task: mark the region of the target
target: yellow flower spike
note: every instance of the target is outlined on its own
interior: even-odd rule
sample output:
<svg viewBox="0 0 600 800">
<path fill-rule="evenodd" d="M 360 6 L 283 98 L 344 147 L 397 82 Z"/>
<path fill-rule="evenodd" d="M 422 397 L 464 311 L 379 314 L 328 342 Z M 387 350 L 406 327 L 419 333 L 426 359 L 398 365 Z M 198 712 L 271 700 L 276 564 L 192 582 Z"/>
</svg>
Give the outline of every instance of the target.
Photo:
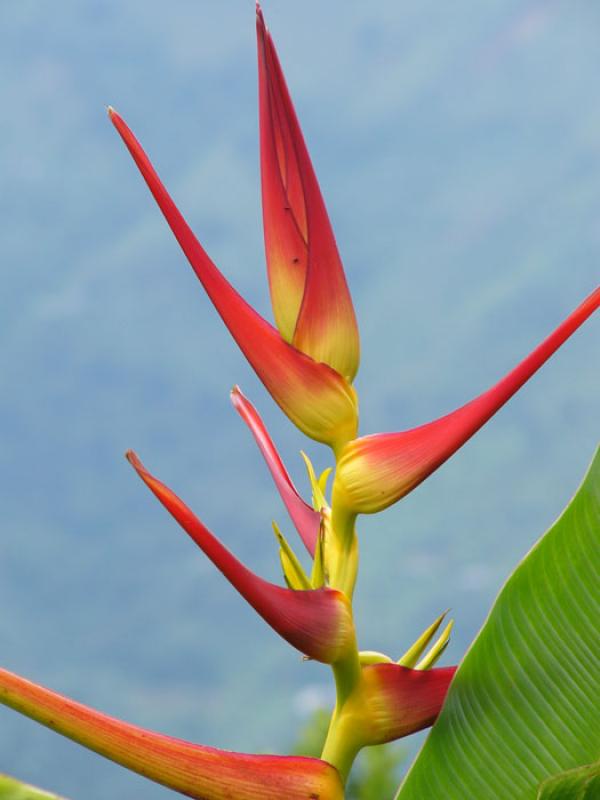
<svg viewBox="0 0 600 800">
<path fill-rule="evenodd" d="M 414 643 L 397 662 L 399 665 L 412 668 L 416 665 L 420 657 L 438 630 L 449 610 L 446 610 L 420 635 Z"/>
<path fill-rule="evenodd" d="M 320 537 L 322 546 L 321 563 L 326 569 L 325 579 L 326 583 L 342 591 L 350 598 L 353 592 L 356 579 L 358 563 L 358 546 L 352 519 L 349 531 L 343 524 L 336 527 L 333 517 L 333 512 L 325 496 L 325 491 L 328 477 L 332 470 L 328 468 L 317 478 L 313 465 L 306 453 L 300 451 L 305 462 L 311 486 L 313 507 L 319 510 L 321 515 Z M 317 581 L 321 580 L 320 565 L 316 567 Z"/>
<path fill-rule="evenodd" d="M 322 488 L 321 481 L 325 474 L 325 488 L 328 475 L 331 471 L 331 467 L 323 473 L 317 478 L 314 468 L 310 459 L 304 451 L 299 451 L 305 463 L 311 487 L 312 495 L 312 503 L 315 510 L 320 511 L 324 508 L 328 508 L 329 506 L 325 497 L 324 488 Z"/>
<path fill-rule="evenodd" d="M 332 467 L 328 467 L 322 472 L 318 479 L 319 489 L 320 487 L 321 492 L 324 497 L 326 496 L 328 479 L 331 474 L 333 470 Z"/>
<path fill-rule="evenodd" d="M 279 528 L 274 520 L 272 525 L 275 536 L 278 541 L 280 548 L 279 553 L 284 577 L 289 588 L 296 590 L 306 590 L 311 588 L 311 583 L 300 562 Z"/>
<path fill-rule="evenodd" d="M 421 671 L 427 670 L 435 665 L 445 650 L 449 643 L 450 635 L 454 624 L 454 620 L 450 620 L 439 637 L 424 658 L 416 665 L 415 669 Z"/>
</svg>

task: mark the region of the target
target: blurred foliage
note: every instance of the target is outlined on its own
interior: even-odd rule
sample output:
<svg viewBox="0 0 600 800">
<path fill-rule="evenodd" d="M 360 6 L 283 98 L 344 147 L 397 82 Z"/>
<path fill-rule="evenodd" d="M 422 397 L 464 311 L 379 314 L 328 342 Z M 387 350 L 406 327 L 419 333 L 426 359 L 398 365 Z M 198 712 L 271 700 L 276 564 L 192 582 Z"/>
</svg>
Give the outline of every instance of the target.
<svg viewBox="0 0 600 800">
<path fill-rule="evenodd" d="M 57 795 L 51 794 L 21 782 L 7 775 L 0 774 L 0 800 L 62 800 Z"/>
</svg>

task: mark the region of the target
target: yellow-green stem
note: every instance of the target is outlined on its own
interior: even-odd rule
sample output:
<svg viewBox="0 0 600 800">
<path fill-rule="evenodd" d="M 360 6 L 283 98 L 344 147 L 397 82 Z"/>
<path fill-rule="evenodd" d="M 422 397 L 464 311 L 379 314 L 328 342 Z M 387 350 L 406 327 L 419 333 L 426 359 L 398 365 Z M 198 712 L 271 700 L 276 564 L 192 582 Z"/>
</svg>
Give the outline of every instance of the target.
<svg viewBox="0 0 600 800">
<path fill-rule="evenodd" d="M 362 733 L 361 719 L 363 715 L 362 698 L 362 672 L 357 653 L 356 660 L 352 663 L 353 670 L 341 675 L 334 664 L 334 675 L 336 682 L 336 703 L 323 749 L 321 758 L 336 767 L 345 783 L 349 774 L 355 759 L 364 743 Z"/>
<path fill-rule="evenodd" d="M 362 683 L 362 670 L 359 658 L 358 646 L 355 641 L 352 649 L 344 659 L 332 665 L 336 688 L 336 704 L 331 719 L 321 758 L 336 767 L 345 784 L 355 759 L 362 746 L 360 739 L 360 727 L 352 724 L 353 717 L 352 708 L 357 705 L 352 699 L 360 695 Z M 330 534 L 326 542 L 327 549 L 326 556 L 329 571 L 328 578 L 329 585 L 344 592 L 351 603 L 358 573 L 359 556 L 358 541 L 355 529 L 356 514 L 349 513 L 333 492 L 331 501 Z M 336 467 L 341 453 L 336 451 Z"/>
<path fill-rule="evenodd" d="M 336 498 L 332 498 L 331 521 L 331 534 L 328 547 L 327 561 L 329 565 L 329 585 L 344 592 L 351 602 L 357 578 L 359 559 L 358 542 L 355 531 L 355 525 L 356 515 L 347 513 L 334 503 Z"/>
</svg>

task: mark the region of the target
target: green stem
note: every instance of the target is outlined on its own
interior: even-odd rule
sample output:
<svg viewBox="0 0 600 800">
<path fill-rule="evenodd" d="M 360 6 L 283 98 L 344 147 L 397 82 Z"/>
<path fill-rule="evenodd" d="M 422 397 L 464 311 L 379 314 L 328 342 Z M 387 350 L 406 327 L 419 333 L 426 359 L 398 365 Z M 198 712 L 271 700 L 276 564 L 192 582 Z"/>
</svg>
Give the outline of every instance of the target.
<svg viewBox="0 0 600 800">
<path fill-rule="evenodd" d="M 353 736 L 349 736 L 343 721 L 343 715 L 336 706 L 320 759 L 336 767 L 341 777 L 343 784 L 345 785 L 354 762 L 361 748 L 360 743 L 354 740 Z"/>
<path fill-rule="evenodd" d="M 355 530 L 356 515 L 347 513 L 339 508 L 332 498 L 331 523 L 331 538 L 328 544 L 327 562 L 330 566 L 329 575 L 329 585 L 344 592 L 351 601 L 352 599 L 357 577 L 359 562 L 359 556 L 358 541 Z"/>
<path fill-rule="evenodd" d="M 362 682 L 362 671 L 356 639 L 349 653 L 332 667 L 336 688 L 336 703 L 323 749 L 321 758 L 336 767 L 345 784 L 355 759 L 362 746 L 359 726 L 355 724 L 353 709 L 360 708 L 360 701 Z M 351 604 L 357 576 L 359 560 L 358 542 L 355 530 L 356 514 L 348 513 L 343 504 L 336 502 L 335 489 L 331 501 L 331 512 L 329 536 L 326 542 L 326 561 L 329 572 L 329 586 L 344 592 Z M 336 453 L 336 467 L 340 454 Z"/>
<path fill-rule="evenodd" d="M 336 767 L 345 783 L 353 763 L 361 747 L 356 735 L 358 730 L 352 723 L 353 713 L 348 713 L 354 705 L 353 698 L 360 694 L 362 682 L 362 670 L 359 659 L 358 649 L 356 643 L 351 652 L 343 659 L 332 665 L 336 688 L 336 705 L 331 720 L 327 736 L 322 753 L 321 758 Z"/>
</svg>

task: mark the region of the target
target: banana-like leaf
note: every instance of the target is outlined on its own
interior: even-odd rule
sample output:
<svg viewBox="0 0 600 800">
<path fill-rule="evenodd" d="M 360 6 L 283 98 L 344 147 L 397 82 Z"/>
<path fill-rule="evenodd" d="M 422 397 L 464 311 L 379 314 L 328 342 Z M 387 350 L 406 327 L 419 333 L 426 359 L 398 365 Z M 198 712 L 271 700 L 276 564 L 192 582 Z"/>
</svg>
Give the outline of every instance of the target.
<svg viewBox="0 0 600 800">
<path fill-rule="evenodd" d="M 524 559 L 502 589 L 487 620 L 458 669 L 439 718 L 399 790 L 396 800 L 463 800 L 467 798 L 491 800 L 535 800 L 541 781 L 584 764 L 596 762 L 600 755 L 600 448 L 583 482 L 563 514 Z"/>
<path fill-rule="evenodd" d="M 62 800 L 58 796 L 41 790 L 29 785 L 20 782 L 6 775 L 0 774 L 0 800 Z"/>
<path fill-rule="evenodd" d="M 543 782 L 540 788 L 537 800 L 594 800 L 600 797 L 600 761 L 598 763 L 577 768 L 550 778 Z"/>
</svg>

